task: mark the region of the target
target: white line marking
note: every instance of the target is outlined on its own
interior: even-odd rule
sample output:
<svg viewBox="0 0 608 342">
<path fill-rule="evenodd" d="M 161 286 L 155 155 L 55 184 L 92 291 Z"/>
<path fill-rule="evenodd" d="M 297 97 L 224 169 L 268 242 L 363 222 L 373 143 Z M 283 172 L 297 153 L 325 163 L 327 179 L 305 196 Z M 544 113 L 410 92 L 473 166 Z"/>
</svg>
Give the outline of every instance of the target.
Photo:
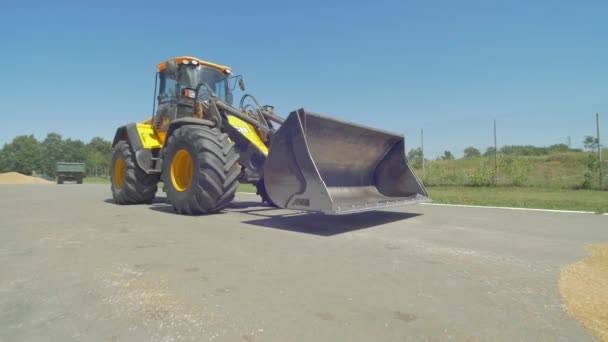
<svg viewBox="0 0 608 342">
<path fill-rule="evenodd" d="M 461 207 L 470 208 L 498 209 L 511 210 L 535 211 L 546 212 L 566 213 L 589 214 L 595 214 L 595 212 L 589 211 L 584 211 L 562 210 L 551 209 L 529 208 L 509 207 L 487 206 L 469 205 L 451 204 L 427 203 L 421 203 L 422 205 L 443 206 Z M 608 214 L 601 214 L 604 215 L 608 215 Z"/>
<path fill-rule="evenodd" d="M 512 210 L 534 211 L 545 212 L 567 213 L 584 214 L 596 214 L 595 212 L 589 211 L 584 211 L 562 210 L 551 209 L 529 208 L 509 207 L 487 206 L 470 205 L 454 204 L 427 203 L 420 203 L 421 205 L 442 206 L 460 207 L 469 208 L 497 209 Z M 237 192 L 238 194 L 251 195 L 257 196 L 257 194 L 249 192 Z M 608 212 L 600 215 L 608 216 Z"/>
</svg>

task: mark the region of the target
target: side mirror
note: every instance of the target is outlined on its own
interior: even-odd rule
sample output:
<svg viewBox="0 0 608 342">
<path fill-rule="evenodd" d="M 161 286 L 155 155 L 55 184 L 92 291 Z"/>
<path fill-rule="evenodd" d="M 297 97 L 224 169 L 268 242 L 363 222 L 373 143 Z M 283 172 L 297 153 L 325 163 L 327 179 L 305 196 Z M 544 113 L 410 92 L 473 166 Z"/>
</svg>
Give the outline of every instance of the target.
<svg viewBox="0 0 608 342">
<path fill-rule="evenodd" d="M 243 80 L 242 77 L 239 77 L 238 82 L 239 88 L 241 91 L 245 91 L 245 85 Z"/>
</svg>

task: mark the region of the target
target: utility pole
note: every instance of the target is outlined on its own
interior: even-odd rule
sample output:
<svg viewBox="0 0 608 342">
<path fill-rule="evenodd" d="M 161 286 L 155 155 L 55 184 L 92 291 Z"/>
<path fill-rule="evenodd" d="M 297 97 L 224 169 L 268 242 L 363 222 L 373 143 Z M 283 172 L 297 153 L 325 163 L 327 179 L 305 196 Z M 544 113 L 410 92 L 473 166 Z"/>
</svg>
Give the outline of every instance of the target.
<svg viewBox="0 0 608 342">
<path fill-rule="evenodd" d="M 494 145 L 495 151 L 494 155 L 495 173 L 495 186 L 499 185 L 498 184 L 498 171 L 497 156 L 498 152 L 497 147 L 497 142 L 496 123 L 496 119 L 494 119 Z"/>
<path fill-rule="evenodd" d="M 422 166 L 422 170 L 423 180 L 425 177 L 425 166 L 424 149 L 424 132 L 422 127 L 421 129 L 421 142 Z"/>
<path fill-rule="evenodd" d="M 602 155 L 601 151 L 602 151 L 600 139 L 599 117 L 599 113 L 596 113 L 596 123 L 597 137 L 597 141 L 598 147 L 597 145 L 598 152 L 599 168 L 599 189 L 601 190 L 603 189 L 602 184 Z"/>
</svg>

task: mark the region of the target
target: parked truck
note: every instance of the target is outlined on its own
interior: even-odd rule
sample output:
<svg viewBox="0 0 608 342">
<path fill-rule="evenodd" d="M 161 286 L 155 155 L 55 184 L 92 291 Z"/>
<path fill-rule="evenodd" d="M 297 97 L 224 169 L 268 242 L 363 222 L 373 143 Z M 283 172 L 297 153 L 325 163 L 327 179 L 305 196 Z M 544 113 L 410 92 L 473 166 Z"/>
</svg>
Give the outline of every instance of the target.
<svg viewBox="0 0 608 342">
<path fill-rule="evenodd" d="M 83 184 L 83 179 L 86 175 L 86 167 L 85 163 L 57 162 L 57 184 L 62 184 L 66 181 L 74 181 L 78 184 Z"/>
</svg>

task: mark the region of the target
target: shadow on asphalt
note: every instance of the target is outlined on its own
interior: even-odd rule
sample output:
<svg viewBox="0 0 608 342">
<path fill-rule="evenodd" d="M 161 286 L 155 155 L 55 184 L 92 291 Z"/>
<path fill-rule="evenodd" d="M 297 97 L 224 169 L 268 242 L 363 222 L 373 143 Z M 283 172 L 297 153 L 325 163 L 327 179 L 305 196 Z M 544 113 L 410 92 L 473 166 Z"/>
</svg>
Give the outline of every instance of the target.
<svg viewBox="0 0 608 342">
<path fill-rule="evenodd" d="M 319 213 L 311 213 L 288 210 L 269 206 L 263 206 L 259 201 L 240 201 L 230 203 L 224 210 L 212 215 L 223 214 L 230 212 L 244 214 L 254 217 L 254 219 L 242 221 L 242 223 L 260 227 L 277 229 L 294 232 L 310 234 L 321 236 L 330 236 L 373 227 L 416 217 L 422 215 L 417 213 L 394 212 L 388 211 L 373 211 L 344 215 L 327 215 Z M 178 215 L 170 204 L 166 203 L 166 197 L 157 197 L 148 206 L 150 210 Z M 103 202 L 114 204 L 113 199 L 107 199 Z"/>
<path fill-rule="evenodd" d="M 353 231 L 375 227 L 381 225 L 413 218 L 422 215 L 417 213 L 392 212 L 384 211 L 373 211 L 344 215 L 327 215 L 319 213 L 293 212 L 284 215 L 276 213 L 284 210 L 277 208 L 257 208 L 249 210 L 240 210 L 237 212 L 259 217 L 260 218 L 244 221 L 241 223 L 267 228 L 279 229 L 294 232 L 310 234 L 321 236 L 332 236 Z"/>
<path fill-rule="evenodd" d="M 155 211 L 172 214 L 183 216 L 183 214 L 178 214 L 174 209 L 172 205 L 168 203 L 166 197 L 161 197 L 157 196 L 154 200 L 149 206 L 149 209 Z M 189 216 L 212 216 L 224 214 L 226 213 L 224 211 L 220 211 L 215 213 L 209 214 L 204 214 L 186 215 Z"/>
<path fill-rule="evenodd" d="M 321 236 L 331 236 L 358 230 L 375 227 L 380 225 L 412 218 L 421 215 L 416 213 L 385 212 L 379 211 L 371 211 L 362 213 L 337 216 L 332 216 L 314 213 L 285 216 L 274 216 L 262 219 L 243 221 L 243 223 L 258 226 Z"/>
<path fill-rule="evenodd" d="M 278 208 L 270 207 L 264 208 L 259 206 L 263 205 L 259 202 L 247 201 L 249 202 L 232 202 L 227 205 L 225 209 L 219 212 L 211 214 L 207 214 L 193 215 L 191 216 L 200 216 L 213 215 L 224 214 L 231 209 L 258 208 L 256 211 L 269 210 L 275 210 Z M 157 196 L 151 204 L 149 208 L 151 210 L 173 214 L 177 214 L 174 209 L 172 205 L 167 203 L 166 197 L 159 197 Z M 105 202 L 113 203 L 113 199 L 110 199 Z M 237 212 L 243 212 L 242 210 Z"/>
<path fill-rule="evenodd" d="M 166 202 L 166 197 L 162 197 L 156 196 L 152 202 L 147 204 L 154 204 L 152 205 L 159 204 L 164 204 L 168 205 Z M 115 204 L 114 200 L 111 198 L 109 198 L 104 200 L 105 203 L 114 204 Z"/>
</svg>

